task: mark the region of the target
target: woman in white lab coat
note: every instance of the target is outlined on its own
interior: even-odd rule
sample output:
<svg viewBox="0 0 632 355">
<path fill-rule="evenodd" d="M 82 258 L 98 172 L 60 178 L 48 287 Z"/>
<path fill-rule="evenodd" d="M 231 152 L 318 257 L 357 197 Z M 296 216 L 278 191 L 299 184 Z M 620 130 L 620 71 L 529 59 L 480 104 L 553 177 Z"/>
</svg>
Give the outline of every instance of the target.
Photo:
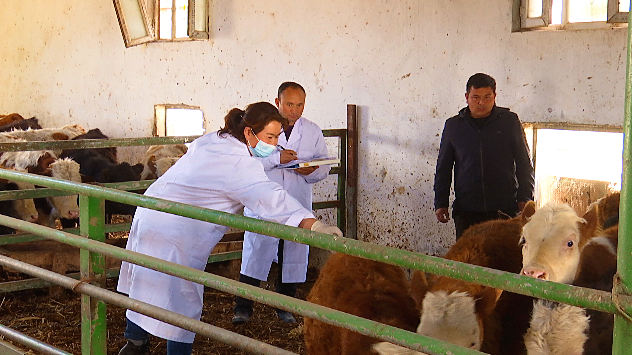
<svg viewBox="0 0 632 355">
<path fill-rule="evenodd" d="M 185 155 L 161 177 L 147 189 L 145 195 L 231 213 L 240 213 L 244 205 L 266 220 L 325 233 L 342 235 L 337 227 L 326 225 L 316 220 L 312 212 L 306 209 L 277 184 L 268 179 L 261 163 L 252 156 L 263 157 L 269 155 L 277 144 L 284 120 L 273 105 L 263 102 L 250 104 L 245 111 L 233 108 L 225 118 L 225 126 L 219 131 L 208 134 L 195 140 Z M 209 254 L 225 233 L 228 227 L 139 207 L 133 221 L 127 245 L 127 249 L 201 270 L 205 268 Z M 203 289 L 202 285 L 123 261 L 117 290 L 127 294 L 132 298 L 199 320 L 201 316 Z M 135 312 L 128 309 L 125 336 L 129 342 L 120 350 L 119 355 L 149 354 L 148 333 L 167 340 L 167 355 L 191 355 L 194 333 Z"/>
</svg>

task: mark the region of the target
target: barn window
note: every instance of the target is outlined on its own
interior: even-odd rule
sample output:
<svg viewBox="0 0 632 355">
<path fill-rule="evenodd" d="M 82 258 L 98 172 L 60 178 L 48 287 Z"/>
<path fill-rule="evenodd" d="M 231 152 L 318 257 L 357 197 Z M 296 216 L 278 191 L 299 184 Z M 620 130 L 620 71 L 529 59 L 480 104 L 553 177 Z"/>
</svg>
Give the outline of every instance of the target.
<svg viewBox="0 0 632 355">
<path fill-rule="evenodd" d="M 610 193 L 620 190 L 621 186 L 623 147 L 623 135 L 620 128 L 587 126 L 575 126 L 569 127 L 553 124 L 535 124 L 527 126 L 526 130 L 533 154 L 536 181 L 535 200 L 540 206 L 548 202 L 563 202 L 568 203 L 580 213 L 585 212 L 589 204 Z"/>
<path fill-rule="evenodd" d="M 517 31 L 529 29 L 577 29 L 600 28 L 618 26 L 617 24 L 628 22 L 628 14 L 630 7 L 630 0 L 514 0 L 513 30 Z"/>
<path fill-rule="evenodd" d="M 114 6 L 126 47 L 149 42 L 161 40 L 208 39 L 208 14 L 209 4 L 208 0 L 114 0 Z"/>
<path fill-rule="evenodd" d="M 204 134 L 204 120 L 203 113 L 198 107 L 185 105 L 155 105 L 155 128 L 154 135 L 159 136 L 195 136 Z"/>
</svg>

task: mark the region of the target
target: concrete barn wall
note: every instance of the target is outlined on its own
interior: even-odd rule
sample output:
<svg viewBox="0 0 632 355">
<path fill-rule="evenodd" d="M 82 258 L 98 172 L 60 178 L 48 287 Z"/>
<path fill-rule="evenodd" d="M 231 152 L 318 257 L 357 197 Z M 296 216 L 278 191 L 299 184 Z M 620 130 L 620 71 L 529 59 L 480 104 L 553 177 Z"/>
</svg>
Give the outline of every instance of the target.
<svg viewBox="0 0 632 355">
<path fill-rule="evenodd" d="M 212 1 L 210 11 L 211 40 L 180 43 L 161 42 L 125 48 L 111 1 L 69 1 L 4 0 L 0 18 L 0 113 L 18 112 L 26 117 L 37 116 L 47 128 L 76 122 L 88 129 L 98 127 L 112 137 L 138 137 L 152 134 L 154 103 L 181 103 L 201 106 L 208 132 L 218 129 L 227 110 L 261 100 L 272 101 L 281 81 L 292 80 L 302 83 L 307 91 L 307 103 L 304 115 L 326 128 L 345 128 L 346 103 L 359 104 L 360 146 L 358 233 L 363 240 L 434 254 L 442 254 L 454 241 L 452 224 L 440 225 L 434 217 L 432 184 L 440 136 L 444 121 L 464 106 L 464 85 L 469 75 L 482 70 L 498 80 L 498 104 L 512 108 L 526 122 L 546 121 L 622 125 L 623 109 L 626 29 L 511 33 L 511 0 L 470 1 L 466 0 L 432 0 L 270 1 L 242 0 Z M 321 184 L 317 188 L 323 196 L 331 194 L 331 189 Z M 140 159 L 129 152 L 124 157 L 129 160 Z"/>
</svg>

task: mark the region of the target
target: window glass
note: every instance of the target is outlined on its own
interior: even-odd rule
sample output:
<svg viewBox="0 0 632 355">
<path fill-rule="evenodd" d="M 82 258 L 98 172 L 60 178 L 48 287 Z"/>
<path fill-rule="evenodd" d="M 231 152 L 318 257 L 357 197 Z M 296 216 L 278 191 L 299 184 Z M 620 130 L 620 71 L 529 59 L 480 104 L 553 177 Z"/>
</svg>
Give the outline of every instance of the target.
<svg viewBox="0 0 632 355">
<path fill-rule="evenodd" d="M 538 17 L 542 16 L 542 1 L 540 0 L 527 0 L 528 4 L 527 11 L 527 17 L 531 18 Z"/>
<path fill-rule="evenodd" d="M 160 32 L 160 39 L 172 39 L 172 0 L 160 0 L 160 12 L 159 16 Z"/>
<path fill-rule="evenodd" d="M 200 135 L 204 133 L 203 123 L 204 124 L 203 114 L 201 110 L 195 109 L 171 108 L 166 109 L 166 136 L 189 136 Z"/>
<path fill-rule="evenodd" d="M 620 188 L 621 184 L 622 168 L 623 134 L 619 133 L 547 129 L 537 129 L 536 178 L 543 175 L 610 182 Z"/>
<path fill-rule="evenodd" d="M 606 21 L 607 19 L 607 12 L 608 0 L 573 0 L 568 2 L 568 21 L 571 23 L 583 22 Z"/>
<path fill-rule="evenodd" d="M 143 16 L 142 11 L 139 4 L 137 0 L 121 0 L 121 3 L 125 17 L 126 23 L 131 39 L 141 38 L 147 36 L 147 31 L 145 25 L 143 21 Z"/>
<path fill-rule="evenodd" d="M 176 38 L 183 38 L 188 37 L 188 0 L 176 0 L 176 4 L 175 13 L 176 14 L 175 19 L 176 24 L 175 29 L 176 32 L 175 35 Z"/>
</svg>

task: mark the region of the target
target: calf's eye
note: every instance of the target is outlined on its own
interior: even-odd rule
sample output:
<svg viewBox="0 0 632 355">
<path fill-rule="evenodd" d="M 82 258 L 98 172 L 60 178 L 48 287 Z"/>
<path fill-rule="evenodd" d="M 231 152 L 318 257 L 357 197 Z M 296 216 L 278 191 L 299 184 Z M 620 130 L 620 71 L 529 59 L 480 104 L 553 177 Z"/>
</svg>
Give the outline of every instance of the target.
<svg viewBox="0 0 632 355">
<path fill-rule="evenodd" d="M 568 240 L 567 245 L 569 248 L 573 246 L 574 244 L 574 242 L 573 241 L 569 241 Z"/>
</svg>

